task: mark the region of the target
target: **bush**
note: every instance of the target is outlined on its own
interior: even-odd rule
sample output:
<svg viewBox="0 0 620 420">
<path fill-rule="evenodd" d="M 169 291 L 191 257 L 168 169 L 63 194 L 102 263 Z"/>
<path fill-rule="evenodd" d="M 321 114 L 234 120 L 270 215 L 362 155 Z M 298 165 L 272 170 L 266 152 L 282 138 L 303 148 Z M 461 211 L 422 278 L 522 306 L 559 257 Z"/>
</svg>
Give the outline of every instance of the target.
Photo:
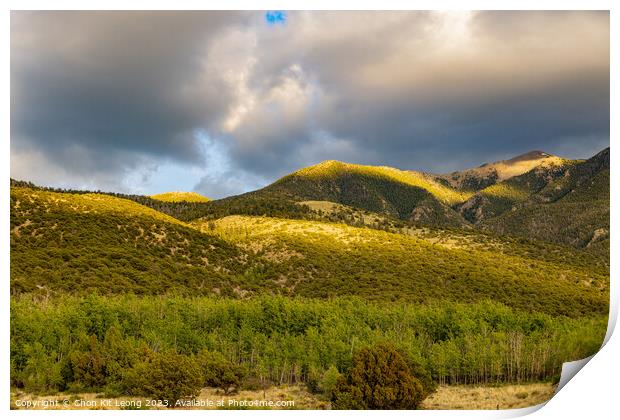
<svg viewBox="0 0 620 420">
<path fill-rule="evenodd" d="M 335 366 L 331 365 L 328 370 L 324 372 L 321 380 L 320 387 L 322 393 L 325 397 L 329 398 L 333 392 L 339 379 L 341 375 Z"/>
<path fill-rule="evenodd" d="M 339 377 L 332 393 L 332 407 L 336 409 L 416 409 L 428 393 L 420 380 L 413 376 L 410 366 L 404 356 L 390 344 L 381 344 L 373 348 L 364 348 L 357 352 L 353 357 L 352 365 L 346 375 Z"/>
<path fill-rule="evenodd" d="M 306 386 L 311 393 L 315 394 L 319 394 L 329 399 L 335 387 L 339 377 L 341 376 L 336 367 L 331 365 L 328 370 L 321 373 L 319 369 L 315 368 L 310 368 L 307 374 L 305 382 Z"/>
<path fill-rule="evenodd" d="M 70 356 L 68 369 L 72 369 L 72 379 L 79 384 L 85 389 L 90 390 L 101 388 L 106 382 L 106 368 L 105 359 L 95 335 L 90 337 L 89 347 L 87 351 L 75 351 Z"/>
<path fill-rule="evenodd" d="M 126 377 L 125 384 L 126 391 L 131 395 L 138 395 L 167 401 L 172 407 L 176 401 L 183 398 L 194 398 L 200 393 L 204 380 L 201 370 L 195 360 L 189 357 L 172 352 L 160 353 L 142 349 L 146 357 L 133 368 L 129 372 Z"/>
<path fill-rule="evenodd" d="M 203 350 L 198 354 L 197 358 L 204 380 L 204 386 L 213 387 L 222 389 L 225 394 L 229 394 L 234 389 L 238 389 L 246 373 L 242 366 L 234 365 L 230 362 L 220 353 Z"/>
</svg>

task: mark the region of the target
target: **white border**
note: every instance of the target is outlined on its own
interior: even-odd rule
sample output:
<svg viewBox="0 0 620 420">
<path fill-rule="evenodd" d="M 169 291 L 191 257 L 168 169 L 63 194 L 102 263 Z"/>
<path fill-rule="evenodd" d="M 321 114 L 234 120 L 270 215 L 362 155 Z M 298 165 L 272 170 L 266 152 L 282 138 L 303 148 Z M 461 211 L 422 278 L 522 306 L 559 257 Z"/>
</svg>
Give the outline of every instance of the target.
<svg viewBox="0 0 620 420">
<path fill-rule="evenodd" d="M 75 0 L 50 1 L 40 0 L 17 1 L 9 0 L 4 2 L 6 8 L 2 18 L 1 46 L 4 59 L 2 83 L 4 95 L 2 118 L 2 163 L 0 167 L 4 181 L 0 182 L 0 191 L 3 210 L 0 214 L 4 233 L 0 242 L 0 253 L 3 284 L 0 292 L 4 303 L 2 320 L 3 342 L 0 359 L 2 378 L 0 382 L 0 393 L 5 399 L 2 409 L 8 411 L 9 391 L 9 237 L 9 217 L 10 113 L 10 66 L 10 10 L 80 9 L 85 10 L 111 9 L 118 10 L 141 9 L 169 10 L 230 9 L 286 10 L 303 9 L 319 10 L 328 9 L 344 10 L 349 9 L 372 10 L 378 9 L 463 10 L 610 10 L 611 30 L 611 143 L 617 142 L 616 100 L 618 91 L 617 74 L 620 74 L 618 64 L 619 15 L 620 7 L 613 0 L 567 1 L 539 0 L 504 1 L 479 0 L 462 1 L 454 0 L 423 0 L 415 1 L 393 0 L 360 0 L 353 2 L 341 0 L 289 1 L 266 0 L 261 2 L 240 0 L 209 2 L 193 0 L 180 0 L 174 1 L 152 0 L 148 1 L 96 0 L 86 2 Z M 617 380 L 620 376 L 620 343 L 616 335 L 608 336 L 608 341 L 601 351 L 553 398 L 543 407 L 531 414 L 532 419 L 609 418 L 618 412 Z M 133 415 L 143 418 L 164 416 L 168 417 L 201 418 L 208 416 L 234 418 L 251 417 L 315 417 L 317 412 L 310 411 L 211 411 L 207 413 L 198 410 L 194 411 L 128 412 L 117 411 L 107 412 L 88 412 L 96 417 L 123 417 Z M 506 418 L 520 416 L 533 411 L 532 409 L 498 411 L 449 411 L 389 412 L 390 417 L 449 418 L 455 417 L 469 419 Z M 58 412 L 11 411 L 7 414 L 17 418 L 83 418 L 85 411 Z M 613 329 L 618 311 L 618 294 L 616 264 L 612 259 L 612 312 L 610 318 L 610 334 Z M 611 186 L 612 208 L 618 209 L 618 181 L 616 172 L 612 171 Z M 612 212 L 611 227 L 611 242 L 612 256 L 618 248 L 617 219 Z M 386 414 L 377 412 L 347 412 L 346 416 L 361 417 L 378 417 Z M 335 411 L 319 412 L 321 417 L 341 417 L 344 413 Z M 613 168 L 617 168 L 619 163 L 614 151 L 611 158 Z"/>
</svg>

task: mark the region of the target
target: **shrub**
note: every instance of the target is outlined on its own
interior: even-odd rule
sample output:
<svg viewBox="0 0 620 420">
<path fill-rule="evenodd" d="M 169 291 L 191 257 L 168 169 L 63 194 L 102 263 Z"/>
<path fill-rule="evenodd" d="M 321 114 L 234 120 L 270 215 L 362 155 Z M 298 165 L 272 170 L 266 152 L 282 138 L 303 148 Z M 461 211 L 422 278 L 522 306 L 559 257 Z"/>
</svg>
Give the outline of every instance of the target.
<svg viewBox="0 0 620 420">
<path fill-rule="evenodd" d="M 172 352 L 165 352 L 161 353 L 142 349 L 146 357 L 132 368 L 125 378 L 125 391 L 131 395 L 138 395 L 168 401 L 168 404 L 173 406 L 176 401 L 183 398 L 193 398 L 197 396 L 201 389 L 204 381 L 201 370 L 195 360 L 189 357 Z"/>
<path fill-rule="evenodd" d="M 320 385 L 321 392 L 328 398 L 332 393 L 335 388 L 339 378 L 341 377 L 341 375 L 335 366 L 331 365 L 327 371 L 325 371 L 322 377 Z"/>
<path fill-rule="evenodd" d="M 37 342 L 31 346 L 27 346 L 26 353 L 29 357 L 16 382 L 29 392 L 36 393 L 54 392 L 60 389 L 62 385 L 61 365 L 55 361 L 57 354 L 54 352 L 47 354 L 41 344 Z"/>
<path fill-rule="evenodd" d="M 204 385 L 222 389 L 225 394 L 229 394 L 234 389 L 238 389 L 246 373 L 242 366 L 234 365 L 229 361 L 220 353 L 203 350 L 198 354 L 197 358 L 204 380 Z"/>
<path fill-rule="evenodd" d="M 346 375 L 339 377 L 332 393 L 332 407 L 336 409 L 417 409 L 427 393 L 420 380 L 413 376 L 410 366 L 404 356 L 390 344 L 381 344 L 373 348 L 364 348 L 357 352 L 353 357 L 352 365 Z"/>
<path fill-rule="evenodd" d="M 319 394 L 329 399 L 335 387 L 338 379 L 341 376 L 336 367 L 331 365 L 328 370 L 322 372 L 318 369 L 313 367 L 309 369 L 306 378 L 305 383 L 309 391 L 314 394 Z"/>
<path fill-rule="evenodd" d="M 75 351 L 70 356 L 68 368 L 72 370 L 72 379 L 86 389 L 97 389 L 106 384 L 106 372 L 105 359 L 101 351 L 97 338 L 94 335 L 90 337 L 89 347 L 87 351 Z"/>
</svg>

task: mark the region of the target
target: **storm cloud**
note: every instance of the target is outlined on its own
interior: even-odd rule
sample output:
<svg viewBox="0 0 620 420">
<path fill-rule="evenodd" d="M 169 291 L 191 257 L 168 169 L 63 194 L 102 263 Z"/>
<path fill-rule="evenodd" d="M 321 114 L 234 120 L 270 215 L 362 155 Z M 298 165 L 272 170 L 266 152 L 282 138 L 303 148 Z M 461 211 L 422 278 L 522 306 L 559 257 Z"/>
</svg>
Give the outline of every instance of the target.
<svg viewBox="0 0 620 420">
<path fill-rule="evenodd" d="M 328 159 L 439 172 L 451 171 L 537 149 L 568 157 L 586 157 L 609 145 L 609 13 L 601 12 L 289 12 L 276 15 L 259 12 L 11 12 L 11 176 L 41 184 L 152 193 L 167 189 L 193 189 L 214 198 L 258 188 L 293 170 Z"/>
</svg>

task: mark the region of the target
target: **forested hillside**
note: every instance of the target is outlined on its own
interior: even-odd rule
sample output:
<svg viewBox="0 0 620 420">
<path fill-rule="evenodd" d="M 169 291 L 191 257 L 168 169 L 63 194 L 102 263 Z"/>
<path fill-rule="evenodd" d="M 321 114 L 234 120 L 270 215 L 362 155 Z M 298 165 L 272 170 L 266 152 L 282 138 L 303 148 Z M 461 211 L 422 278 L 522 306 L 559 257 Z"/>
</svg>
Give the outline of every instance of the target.
<svg viewBox="0 0 620 420">
<path fill-rule="evenodd" d="M 605 255 L 609 255 L 610 183 L 609 148 L 586 161 L 572 164 L 562 175 L 548 178 L 548 182 L 521 203 L 497 217 L 482 221 L 480 225 L 484 228 L 502 234 L 509 234 L 536 238 L 550 242 L 567 244 L 581 248 L 587 248 Z"/>
<path fill-rule="evenodd" d="M 205 232 L 217 233 L 221 237 L 273 262 L 270 272 L 261 273 L 291 294 L 320 298 L 347 295 L 357 295 L 376 300 L 403 300 L 422 303 L 440 299 L 469 302 L 490 298 L 514 307 L 572 316 L 583 314 L 607 312 L 608 270 L 603 260 L 583 252 L 531 242 L 510 242 L 491 237 L 459 236 L 458 231 L 449 236 L 444 231 L 408 232 L 411 234 L 397 234 L 339 224 L 258 217 L 230 216 L 214 222 L 196 224 Z"/>
<path fill-rule="evenodd" d="M 407 221 L 413 221 L 432 225 L 463 226 L 466 222 L 451 206 L 464 200 L 471 194 L 459 191 L 436 181 L 431 177 L 421 173 L 412 171 L 404 171 L 392 168 L 354 165 L 336 161 L 326 161 L 314 166 L 302 169 L 282 178 L 264 189 L 238 196 L 212 202 L 213 211 L 220 215 L 233 214 L 261 215 L 261 213 L 236 210 L 245 207 L 252 207 L 268 200 L 291 205 L 295 202 L 312 201 L 329 201 Z M 282 217 L 282 212 L 265 212 L 266 215 Z"/>
<path fill-rule="evenodd" d="M 232 295 L 234 284 L 231 279 L 244 273 L 253 263 L 250 255 L 214 236 L 197 232 L 185 223 L 129 200 L 98 194 L 66 194 L 16 187 L 11 189 L 11 289 L 13 294 L 37 290 L 43 293 L 88 293 L 96 290 L 102 293 L 122 293 L 131 292 L 140 294 L 185 293 L 212 294 L 215 290 Z"/>
<path fill-rule="evenodd" d="M 385 167 L 376 167 L 329 161 L 297 171 L 260 190 L 212 201 L 193 193 L 167 193 L 150 197 L 137 195 L 95 192 L 133 201 L 186 222 L 202 218 L 214 220 L 230 215 L 268 216 L 285 218 L 344 222 L 355 226 L 362 225 L 375 228 L 432 226 L 437 227 L 458 227 L 489 230 L 499 233 L 539 239 L 581 248 L 588 246 L 593 250 L 604 249 L 609 229 L 609 147 L 586 161 L 564 159 L 541 152 L 532 152 L 510 159 L 447 175 L 434 175 Z M 47 191 L 85 194 L 93 192 L 40 188 L 26 182 L 11 180 L 11 185 Z M 320 207 L 307 205 L 316 202 L 336 203 L 339 211 L 323 211 Z M 564 230 L 564 214 L 570 215 L 570 226 Z M 567 194 L 574 197 L 562 200 Z M 364 213 L 371 217 L 360 217 Z"/>
<path fill-rule="evenodd" d="M 560 160 L 538 166 L 525 173 L 491 185 L 479 191 L 465 202 L 460 204 L 456 208 L 463 217 L 474 224 L 500 215 L 510 210 L 518 204 L 522 204 L 526 202 L 554 181 L 566 176 L 580 162 L 576 161 Z"/>
<path fill-rule="evenodd" d="M 74 195 L 15 188 L 12 192 L 12 288 L 14 293 L 41 290 L 51 293 L 66 292 L 85 294 L 95 290 L 104 293 L 132 292 L 142 294 L 179 293 L 246 297 L 264 293 L 318 297 L 357 295 L 370 299 L 403 300 L 418 302 L 447 299 L 469 302 L 490 298 L 514 307 L 574 316 L 591 313 L 605 313 L 607 309 L 607 268 L 604 260 L 585 252 L 535 243 L 503 241 L 499 238 L 454 232 L 446 240 L 446 230 L 388 232 L 333 223 L 272 218 L 231 216 L 215 221 L 199 221 L 187 224 L 130 201 L 97 194 Z"/>
</svg>

